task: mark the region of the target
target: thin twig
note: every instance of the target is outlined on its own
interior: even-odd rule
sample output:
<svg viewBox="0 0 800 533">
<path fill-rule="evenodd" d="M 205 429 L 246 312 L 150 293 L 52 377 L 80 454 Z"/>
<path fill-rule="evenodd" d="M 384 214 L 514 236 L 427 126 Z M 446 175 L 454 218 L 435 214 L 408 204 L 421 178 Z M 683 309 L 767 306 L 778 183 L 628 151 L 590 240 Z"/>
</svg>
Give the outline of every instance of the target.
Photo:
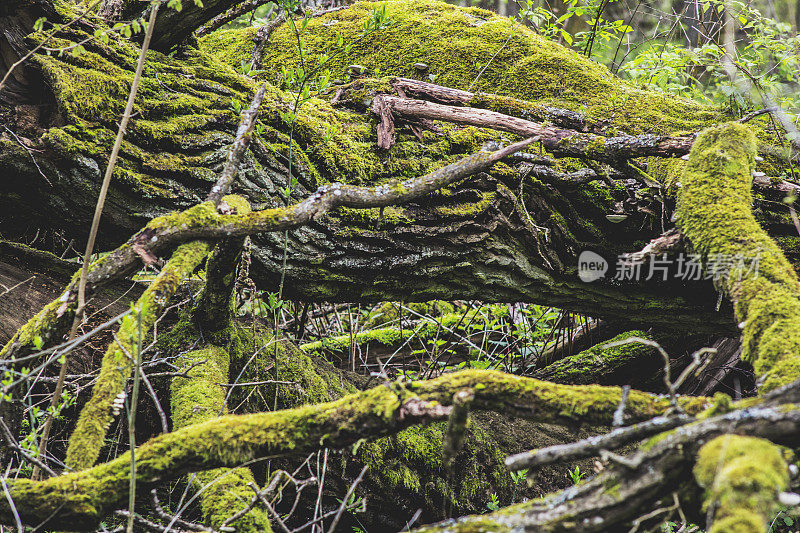
<svg viewBox="0 0 800 533">
<path fill-rule="evenodd" d="M 78 302 L 69 337 L 70 341 L 74 338 L 80 325 L 85 307 L 85 299 L 87 276 L 102 213 L 112 174 L 115 166 L 127 125 L 131 116 L 146 60 L 146 54 L 150 44 L 160 3 L 155 3 L 152 9 L 128 99 L 117 134 L 98 198 L 84 256 L 78 287 Z M 61 364 L 59 376 L 51 402 L 51 407 L 44 425 L 38 456 L 45 457 L 50 432 L 54 419 L 53 414 L 60 400 L 69 358 L 65 356 Z M 34 467 L 31 479 L 39 479 L 39 469 Z"/>
<path fill-rule="evenodd" d="M 597 455 L 601 450 L 616 449 L 628 444 L 691 422 L 695 419 L 687 415 L 661 416 L 635 425 L 616 429 L 604 435 L 590 437 L 576 442 L 557 445 L 513 455 L 506 458 L 505 464 L 508 469 L 514 471 L 553 463 L 569 461 Z"/>
<path fill-rule="evenodd" d="M 231 147 L 219 178 L 205 200 L 213 202 L 215 206 L 219 206 L 222 197 L 229 192 L 237 175 L 240 164 L 249 144 L 266 88 L 263 83 L 253 99 L 249 108 L 243 113 L 234 142 Z"/>
<path fill-rule="evenodd" d="M 332 522 L 328 530 L 328 533 L 334 533 L 341 517 L 345 509 L 348 505 L 348 502 L 358 484 L 360 483 L 369 467 L 369 465 L 364 465 L 360 473 L 350 486 L 342 501 Z"/>
</svg>

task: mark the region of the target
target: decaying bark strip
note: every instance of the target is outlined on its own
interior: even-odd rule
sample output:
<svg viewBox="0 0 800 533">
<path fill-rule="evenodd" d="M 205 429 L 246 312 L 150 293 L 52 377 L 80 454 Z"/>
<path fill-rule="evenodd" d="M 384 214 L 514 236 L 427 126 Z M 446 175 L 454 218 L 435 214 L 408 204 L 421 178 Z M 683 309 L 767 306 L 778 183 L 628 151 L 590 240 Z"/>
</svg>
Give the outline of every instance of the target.
<svg viewBox="0 0 800 533">
<path fill-rule="evenodd" d="M 476 108 L 487 109 L 487 103 L 491 103 L 492 107 L 501 108 L 509 115 L 528 120 L 532 118 L 541 121 L 547 121 L 561 127 L 585 133 L 590 132 L 600 134 L 610 126 L 606 123 L 588 120 L 583 114 L 574 111 L 548 106 L 538 105 L 514 98 L 482 93 L 474 93 L 422 81 L 398 77 L 390 80 L 392 87 L 404 98 L 409 96 L 448 105 L 465 105 Z"/>
</svg>

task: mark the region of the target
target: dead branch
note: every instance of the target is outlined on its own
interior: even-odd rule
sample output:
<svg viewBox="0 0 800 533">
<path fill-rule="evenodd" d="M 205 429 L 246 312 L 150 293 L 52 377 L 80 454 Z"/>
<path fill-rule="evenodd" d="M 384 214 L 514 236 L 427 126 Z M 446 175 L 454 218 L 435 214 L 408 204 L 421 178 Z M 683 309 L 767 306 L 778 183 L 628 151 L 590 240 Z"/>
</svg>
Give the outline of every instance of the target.
<svg viewBox="0 0 800 533">
<path fill-rule="evenodd" d="M 550 126 L 488 110 L 443 105 L 425 101 L 386 95 L 378 95 L 373 100 L 373 110 L 380 109 L 381 122 L 378 127 L 378 138 L 384 139 L 382 147 L 393 145 L 393 137 L 386 128 L 383 109 L 399 118 L 439 120 L 459 124 L 498 130 L 529 137 L 534 136 L 540 141 L 545 149 L 559 157 L 573 157 L 591 159 L 604 162 L 615 163 L 633 158 L 649 156 L 667 157 L 680 156 L 688 153 L 695 138 L 694 134 L 672 137 L 649 134 L 634 136 L 626 135 L 608 137 Z"/>
</svg>

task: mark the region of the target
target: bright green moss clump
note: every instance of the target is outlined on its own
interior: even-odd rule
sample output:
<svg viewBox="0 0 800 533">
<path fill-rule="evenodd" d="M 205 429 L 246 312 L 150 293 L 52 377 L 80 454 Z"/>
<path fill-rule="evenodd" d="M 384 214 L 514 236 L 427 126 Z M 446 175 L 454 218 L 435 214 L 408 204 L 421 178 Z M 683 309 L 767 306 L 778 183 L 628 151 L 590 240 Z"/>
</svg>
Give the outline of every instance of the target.
<svg viewBox="0 0 800 533">
<path fill-rule="evenodd" d="M 174 430 L 216 418 L 226 413 L 226 389 L 221 385 L 228 382 L 229 354 L 221 348 L 211 346 L 184 354 L 181 362 L 185 368 L 194 365 L 190 378 L 180 377 L 173 378 L 170 389 L 171 397 L 171 413 Z M 246 508 L 253 496 L 253 490 L 247 485 L 255 482 L 252 472 L 246 468 L 216 469 L 198 473 L 191 477 L 196 490 L 203 489 L 200 499 L 205 524 L 217 528 L 238 509 Z M 270 532 L 271 527 L 265 512 L 257 508 L 230 524 L 238 532 Z"/>
<path fill-rule="evenodd" d="M 706 262 L 725 260 L 733 262 L 729 272 L 721 277 L 718 286 L 734 303 L 737 320 L 744 323 L 743 358 L 752 363 L 760 381 L 762 393 L 800 378 L 800 285 L 796 274 L 778 246 L 759 225 L 753 216 L 751 186 L 756 146 L 754 134 L 745 126 L 733 123 L 704 131 L 694 144 L 685 171 L 680 179 L 682 185 L 677 210 L 679 227 Z"/>
<path fill-rule="evenodd" d="M 606 68 L 536 34 L 521 24 L 481 9 L 459 7 L 441 2 L 424 0 L 393 0 L 385 3 L 388 16 L 394 23 L 363 38 L 363 23 L 377 3 L 359 2 L 348 9 L 313 18 L 304 36 L 307 64 L 316 66 L 324 53 L 333 78 L 347 80 L 349 64 L 358 64 L 367 68 L 367 74 L 374 77 L 393 75 L 428 80 L 428 75 L 434 75 L 437 84 L 465 90 L 480 91 L 573 109 L 583 106 L 589 116 L 610 121 L 633 133 L 655 130 L 661 133 L 678 130 L 696 130 L 719 117 L 718 110 L 669 95 L 637 89 L 615 78 Z M 282 83 L 281 66 L 296 63 L 295 38 L 288 23 L 276 30 L 265 52 L 262 66 L 267 80 L 276 84 Z M 203 47 L 223 53 L 227 64 L 238 67 L 242 60 L 249 58 L 250 50 L 230 44 L 246 40 L 247 29 L 208 35 L 203 42 Z M 353 43 L 349 53 L 333 54 L 339 33 L 345 45 Z M 425 62 L 429 68 L 423 76 L 412 66 L 417 62 Z"/>
<path fill-rule="evenodd" d="M 779 509 L 777 494 L 787 488 L 789 479 L 788 468 L 777 446 L 763 439 L 743 436 L 723 435 L 704 445 L 699 452 L 694 472 L 698 484 L 706 489 L 705 507 L 714 509 L 714 521 L 709 533 L 758 533 L 767 531 L 766 525 Z"/>
</svg>

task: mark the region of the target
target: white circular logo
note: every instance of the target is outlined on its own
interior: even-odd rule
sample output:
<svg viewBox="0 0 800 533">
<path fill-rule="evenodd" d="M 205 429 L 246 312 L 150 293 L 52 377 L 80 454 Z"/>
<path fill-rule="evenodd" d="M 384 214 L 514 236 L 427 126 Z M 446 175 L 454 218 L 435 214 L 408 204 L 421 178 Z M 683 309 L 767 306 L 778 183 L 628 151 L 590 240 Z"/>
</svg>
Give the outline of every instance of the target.
<svg viewBox="0 0 800 533">
<path fill-rule="evenodd" d="M 579 255 L 578 262 L 578 274 L 580 279 L 585 282 L 592 282 L 605 276 L 609 268 L 608 263 L 603 257 L 596 253 L 588 250 L 583 252 Z"/>
</svg>

